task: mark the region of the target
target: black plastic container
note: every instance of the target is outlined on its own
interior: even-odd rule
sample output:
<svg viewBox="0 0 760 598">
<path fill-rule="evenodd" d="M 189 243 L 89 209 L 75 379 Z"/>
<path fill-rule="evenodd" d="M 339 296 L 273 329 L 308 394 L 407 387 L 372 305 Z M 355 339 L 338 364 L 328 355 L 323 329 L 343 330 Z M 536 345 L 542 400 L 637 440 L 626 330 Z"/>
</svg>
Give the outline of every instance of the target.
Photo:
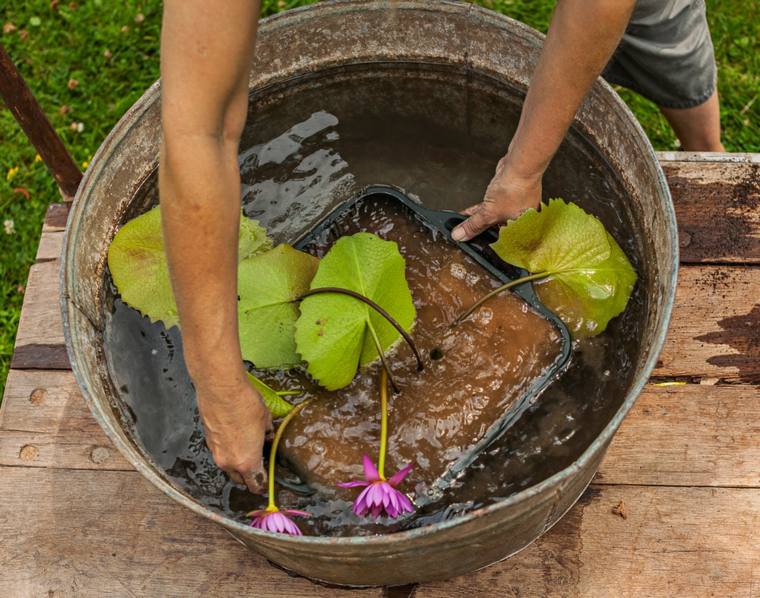
<svg viewBox="0 0 760 598">
<path fill-rule="evenodd" d="M 396 187 L 377 185 L 368 188 L 355 198 L 340 205 L 297 241 L 294 247 L 308 252 L 318 245 L 323 246 L 339 238 L 336 229 L 341 222 L 353 216 L 360 204 L 369 201 L 376 202 L 390 202 L 395 208 L 427 229 L 441 242 L 453 244 L 488 272 L 494 278 L 504 283 L 525 276 L 527 272 L 506 263 L 497 256 L 489 246 L 498 237 L 493 230 L 488 230 L 469 242 L 456 242 L 451 237 L 451 230 L 465 218 L 459 213 L 447 210 L 435 210 L 427 208 L 407 196 Z M 566 325 L 539 300 L 530 282 L 525 282 L 510 289 L 516 296 L 529 305 L 533 312 L 551 322 L 561 339 L 560 352 L 555 360 L 502 415 L 489 429 L 480 441 L 464 454 L 435 484 L 423 503 L 439 498 L 441 492 L 469 466 L 481 452 L 505 432 L 569 364 L 572 350 L 572 340 Z"/>
</svg>

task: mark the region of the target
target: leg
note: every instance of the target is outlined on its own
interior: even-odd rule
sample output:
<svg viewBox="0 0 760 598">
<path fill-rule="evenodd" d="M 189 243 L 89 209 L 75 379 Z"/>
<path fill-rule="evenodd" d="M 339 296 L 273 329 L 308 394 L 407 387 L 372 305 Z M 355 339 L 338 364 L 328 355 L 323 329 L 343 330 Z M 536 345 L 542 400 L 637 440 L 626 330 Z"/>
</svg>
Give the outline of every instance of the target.
<svg viewBox="0 0 760 598">
<path fill-rule="evenodd" d="M 718 94 L 716 90 L 705 102 L 694 107 L 681 109 L 660 107 L 661 111 L 668 121 L 679 139 L 684 151 L 699 151 L 724 152 L 725 150 L 721 142 L 720 114 Z"/>
</svg>

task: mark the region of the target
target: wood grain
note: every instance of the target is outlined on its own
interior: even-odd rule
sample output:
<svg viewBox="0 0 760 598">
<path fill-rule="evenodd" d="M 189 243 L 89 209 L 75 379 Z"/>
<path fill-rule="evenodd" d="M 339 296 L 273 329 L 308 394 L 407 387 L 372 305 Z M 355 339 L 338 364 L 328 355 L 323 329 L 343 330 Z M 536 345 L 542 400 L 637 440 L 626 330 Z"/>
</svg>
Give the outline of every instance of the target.
<svg viewBox="0 0 760 598">
<path fill-rule="evenodd" d="M 760 263 L 760 163 L 702 162 L 662 162 L 669 185 L 677 214 L 682 263 L 714 262 L 729 263 Z"/>
<path fill-rule="evenodd" d="M 550 531 L 522 552 L 508 560 L 471 574 L 443 582 L 419 585 L 414 598 L 444 598 L 552 596 L 656 598 L 726 596 L 751 598 L 760 580 L 760 538 L 757 532 L 760 521 L 760 492 L 748 489 L 676 488 L 625 486 L 592 486 L 577 505 Z M 611 512 L 622 501 L 627 519 Z"/>
<path fill-rule="evenodd" d="M 305 579 L 290 577 L 241 545 L 220 527 L 173 503 L 135 472 L 83 471 L 17 467 L 0 468 L 3 482 L 0 486 L 0 536 L 3 540 L 0 550 L 0 596 L 16 597 L 37 596 L 160 596 L 165 597 L 212 596 L 332 597 L 337 590 L 315 585 Z M 372 597 L 381 595 L 381 590 L 341 591 L 340 596 Z"/>
<path fill-rule="evenodd" d="M 415 597 L 526 596 L 760 596 L 760 385 L 760 205 L 756 185 L 760 163 L 748 160 L 711 162 L 665 161 L 664 166 L 670 181 L 679 220 L 683 260 L 671 329 L 655 375 L 732 384 L 661 387 L 648 385 L 615 437 L 594 483 L 578 504 L 551 531 L 513 559 L 455 580 L 417 586 Z M 238 544 L 219 527 L 193 515 L 163 496 L 137 473 L 110 444 L 88 410 L 70 371 L 58 370 L 63 342 L 58 304 L 58 260 L 68 208 L 54 206 L 49 210 L 38 254 L 30 275 L 17 340 L 18 355 L 8 378 L 0 420 L 0 596 L 123 595 L 391 596 L 388 590 L 341 591 L 287 576 Z M 621 502 L 627 518 L 612 513 Z"/>
<path fill-rule="evenodd" d="M 760 400 L 760 389 L 752 385 L 733 385 L 711 386 L 692 384 L 676 387 L 659 387 L 649 384 L 641 395 L 616 435 L 599 472 L 597 482 L 607 484 L 760 487 Z M 0 464 L 17 465 L 126 470 L 132 468 L 113 448 L 90 413 L 70 372 L 51 371 L 11 370 L 0 417 Z M 109 459 L 99 463 L 92 462 L 92 452 L 95 447 L 110 447 Z M 20 451 L 27 445 L 38 447 L 39 453 L 33 461 L 24 461 Z"/>
<path fill-rule="evenodd" d="M 35 433 L 76 433 L 94 435 L 102 432 L 87 406 L 71 371 L 49 371 L 13 370 L 9 372 L 2 405 L 0 407 L 0 430 L 11 430 Z"/>
<path fill-rule="evenodd" d="M 40 155 L 63 193 L 69 200 L 73 198 L 82 178 L 82 174 L 21 75 L 5 49 L 0 44 L 0 96 Z"/>
<path fill-rule="evenodd" d="M 760 267 L 744 266 L 701 266 L 681 267 L 675 307 L 668 335 L 655 376 L 691 376 L 751 382 L 760 381 Z M 17 337 L 17 351 L 20 355 L 14 359 L 13 368 L 57 369 L 67 368 L 59 309 L 57 303 L 57 261 L 37 263 L 32 267 Z"/>
<path fill-rule="evenodd" d="M 45 217 L 42 232 L 59 232 L 65 229 L 71 205 L 70 203 L 53 203 L 48 206 Z"/>
<path fill-rule="evenodd" d="M 8 430 L 4 430 L 0 436 L 0 466 L 20 466 L 61 469 L 119 470 L 130 471 L 134 469 L 111 444 L 102 433 L 91 436 L 69 432 L 65 434 L 45 434 Z"/>
<path fill-rule="evenodd" d="M 56 260 L 37 263 L 31 266 L 16 338 L 16 348 L 28 345 L 63 345 L 63 330 L 58 302 L 59 293 L 58 284 L 59 262 Z"/>
<path fill-rule="evenodd" d="M 662 376 L 687 376 L 756 382 L 760 380 L 760 268 L 740 266 L 693 266 L 681 268 L 671 323 L 655 374 Z"/>
<path fill-rule="evenodd" d="M 49 232 L 44 232 L 41 236 L 36 257 L 36 262 L 58 260 L 60 257 L 62 247 L 64 232 L 62 231 L 53 231 Z"/>
<path fill-rule="evenodd" d="M 760 488 L 760 387 L 749 385 L 710 386 L 693 384 L 677 387 L 657 387 L 649 384 L 639 398 L 615 436 L 595 481 L 611 484 L 675 485 L 684 486 L 743 486 Z"/>
<path fill-rule="evenodd" d="M 156 595 L 169 596 L 250 594 L 260 596 L 380 596 L 380 590 L 344 591 L 312 585 L 306 580 L 289 577 L 242 547 L 217 526 L 168 501 L 135 472 L 105 472 L 20 468 L 3 468 L 4 485 L 0 486 L 0 534 L 6 539 L 0 552 L 0 596 L 59 595 Z M 751 596 L 752 585 L 758 583 L 760 493 L 749 489 L 618 486 L 592 486 L 580 501 L 552 530 L 514 558 L 466 576 L 416 587 L 415 597 L 519 596 Z M 612 512 L 622 500 L 626 519 Z"/>
</svg>

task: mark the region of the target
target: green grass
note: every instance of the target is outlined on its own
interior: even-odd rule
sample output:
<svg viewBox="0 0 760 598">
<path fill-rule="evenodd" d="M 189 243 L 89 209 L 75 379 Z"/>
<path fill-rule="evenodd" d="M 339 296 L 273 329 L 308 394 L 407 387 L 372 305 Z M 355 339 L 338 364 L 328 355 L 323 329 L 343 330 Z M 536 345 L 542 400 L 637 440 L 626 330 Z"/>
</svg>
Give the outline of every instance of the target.
<svg viewBox="0 0 760 598">
<path fill-rule="evenodd" d="M 71 3 L 61 0 L 53 11 L 50 0 L 28 0 L 24 2 L 3 2 L 0 8 L 0 24 L 12 23 L 17 30 L 2 34 L 1 41 L 18 66 L 78 164 L 85 164 L 122 114 L 158 76 L 161 3 L 157 0 L 134 1 L 90 0 Z M 0 393 L 4 387 L 23 297 L 23 287 L 36 252 L 42 219 L 48 204 L 59 200 L 58 190 L 41 162 L 35 160 L 35 150 L 27 143 L 7 108 L 0 111 L 0 220 L 13 220 L 14 232 L 9 235 L 0 230 Z M 725 146 L 730 151 L 760 151 L 760 102 L 757 98 L 760 82 L 760 4 L 753 0 L 708 0 L 709 17 L 718 59 Z M 545 31 L 554 4 L 552 0 L 481 0 L 477 2 Z M 650 102 L 623 90 L 622 95 L 631 106 L 657 149 L 673 149 L 675 138 L 656 108 Z M 266 14 L 310 3 L 316 0 L 263 0 Z M 29 192 L 29 199 L 13 189 L 22 188 Z M 79 82 L 73 90 L 68 87 L 71 78 Z M 78 123 L 84 124 L 81 133 L 71 128 Z"/>
</svg>

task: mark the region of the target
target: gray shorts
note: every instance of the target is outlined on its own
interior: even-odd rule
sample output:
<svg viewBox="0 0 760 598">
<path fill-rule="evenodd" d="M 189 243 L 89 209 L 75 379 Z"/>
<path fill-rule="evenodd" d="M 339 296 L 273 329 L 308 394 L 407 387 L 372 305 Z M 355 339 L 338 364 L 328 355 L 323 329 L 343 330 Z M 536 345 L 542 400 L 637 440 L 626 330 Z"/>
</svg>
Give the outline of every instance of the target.
<svg viewBox="0 0 760 598">
<path fill-rule="evenodd" d="M 716 68 L 713 46 L 706 18 L 705 0 L 638 0 L 628 27 L 619 46 L 602 74 L 606 80 L 633 90 L 663 107 L 670 108 L 690 108 L 701 104 L 711 97 L 716 88 Z"/>
</svg>

